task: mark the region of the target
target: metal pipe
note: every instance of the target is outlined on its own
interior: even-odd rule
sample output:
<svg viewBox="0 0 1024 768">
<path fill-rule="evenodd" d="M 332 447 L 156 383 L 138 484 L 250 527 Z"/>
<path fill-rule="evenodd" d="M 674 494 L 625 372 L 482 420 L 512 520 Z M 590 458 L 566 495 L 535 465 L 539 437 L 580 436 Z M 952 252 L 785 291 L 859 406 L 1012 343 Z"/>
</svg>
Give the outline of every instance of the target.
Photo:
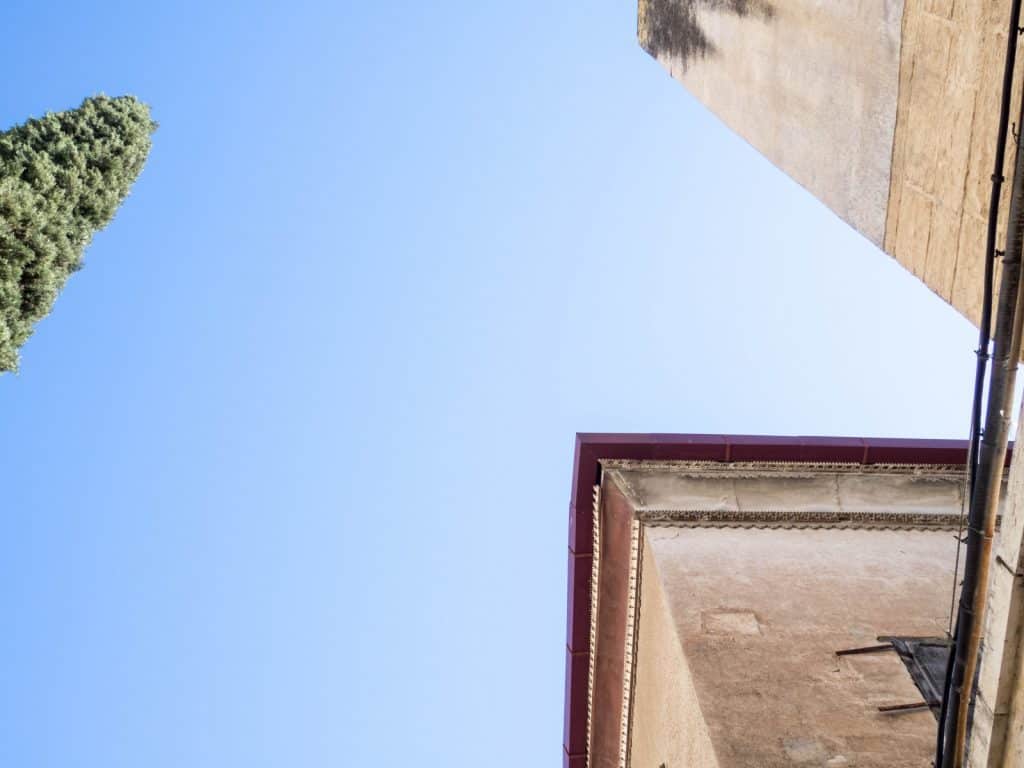
<svg viewBox="0 0 1024 768">
<path fill-rule="evenodd" d="M 987 224 L 983 290 L 982 313 L 980 318 L 975 381 L 972 404 L 971 433 L 968 457 L 970 477 L 969 487 L 973 489 L 976 477 L 980 432 L 982 402 L 991 326 L 998 217 L 1002 185 L 1005 180 L 1004 172 L 1005 154 L 1009 125 L 1013 81 L 1021 12 L 1021 0 L 1012 0 L 1003 75 L 1000 110 L 990 196 L 989 214 Z"/>
<path fill-rule="evenodd" d="M 993 365 L 984 429 L 980 443 L 975 484 L 971 490 L 964 578 L 960 599 L 957 637 L 945 728 L 945 743 L 953 747 L 944 754 L 943 766 L 962 768 L 965 757 L 971 696 L 964 696 L 964 683 L 972 695 L 977 669 L 983 629 L 996 516 L 1002 486 L 1017 367 L 1020 357 L 1018 325 L 1022 318 L 1018 311 L 1022 248 L 1024 244 L 1024 156 L 1018 143 L 1010 201 L 1010 208 L 993 343 Z M 1022 95 L 1020 118 L 1024 118 L 1024 95 Z"/>
<path fill-rule="evenodd" d="M 979 326 L 975 381 L 972 402 L 968 456 L 968 483 L 966 491 L 972 495 L 976 485 L 982 401 L 990 335 L 995 253 L 999 207 L 1004 176 L 1005 153 L 1021 10 L 1021 0 L 1012 0 L 1003 75 L 1000 111 L 991 188 L 985 252 L 982 311 Z M 936 737 L 935 767 L 944 766 L 945 724 L 947 720 L 955 654 L 951 650 L 948 661 Z M 959 617 L 952 638 L 955 646 L 959 633 Z"/>
</svg>

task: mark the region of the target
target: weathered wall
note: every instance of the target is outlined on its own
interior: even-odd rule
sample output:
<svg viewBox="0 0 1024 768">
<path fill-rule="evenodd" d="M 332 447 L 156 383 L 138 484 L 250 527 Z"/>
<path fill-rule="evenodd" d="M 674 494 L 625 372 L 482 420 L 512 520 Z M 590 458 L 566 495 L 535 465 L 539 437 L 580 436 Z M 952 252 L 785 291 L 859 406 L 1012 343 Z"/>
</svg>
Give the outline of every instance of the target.
<svg viewBox="0 0 1024 768">
<path fill-rule="evenodd" d="M 701 713 L 689 668 L 682 652 L 662 590 L 656 560 L 649 546 L 645 543 L 642 564 L 636 662 L 634 682 L 635 697 L 632 710 L 630 766 L 686 766 L 690 768 L 718 768 L 708 732 Z"/>
<path fill-rule="evenodd" d="M 639 0 L 638 33 L 641 44 L 676 78 L 736 132 L 868 238 L 880 246 L 974 323 L 980 316 L 985 237 L 1010 0 L 792 0 Z M 1011 176 L 1013 154 L 1011 146 L 1004 174 Z M 1003 246 L 1002 225 L 997 247 Z"/>
<path fill-rule="evenodd" d="M 667 640 L 681 645 L 719 765 L 723 768 L 780 768 L 797 765 L 915 768 L 928 764 L 934 748 L 935 720 L 929 711 L 890 715 L 878 713 L 877 706 L 919 701 L 921 697 L 895 653 L 835 657 L 835 650 L 876 644 L 878 635 L 940 636 L 947 627 L 956 537 L 949 531 L 713 528 L 683 526 L 645 529 L 676 636 Z M 688 699 L 683 695 L 667 710 L 666 718 L 686 723 Z M 640 637 L 642 642 L 648 606 L 642 599 Z"/>
<path fill-rule="evenodd" d="M 893 149 L 890 193 L 884 246 L 886 251 L 975 323 L 980 319 L 981 287 L 992 171 L 995 153 L 1010 0 L 908 0 L 903 19 L 898 110 Z M 1008 180 L 1012 177 L 1013 141 L 1010 136 L 1004 172 Z M 1005 193 L 997 247 L 1002 247 L 1008 201 Z M 1016 94 L 1011 115 L 1016 119 Z"/>
<path fill-rule="evenodd" d="M 1024 533 L 1024 466 L 1019 459 L 1012 463 L 1003 509 L 1002 522 L 994 547 L 995 560 L 991 569 L 978 691 L 974 704 L 968 766 L 972 768 L 1019 768 L 1024 765 L 1024 681 L 1021 677 L 1022 641 L 1022 617 L 1024 613 L 1024 580 L 1018 574 L 1024 573 L 1024 549 L 1021 544 Z M 1020 420 L 1016 445 L 1024 445 L 1024 420 Z"/>
</svg>

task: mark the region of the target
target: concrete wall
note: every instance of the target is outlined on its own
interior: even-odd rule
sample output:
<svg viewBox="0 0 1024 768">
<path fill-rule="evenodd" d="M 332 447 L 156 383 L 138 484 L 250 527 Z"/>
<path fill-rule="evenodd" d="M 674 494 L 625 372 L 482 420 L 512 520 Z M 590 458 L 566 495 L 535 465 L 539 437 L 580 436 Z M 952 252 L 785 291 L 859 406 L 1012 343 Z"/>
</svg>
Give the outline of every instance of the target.
<svg viewBox="0 0 1024 768">
<path fill-rule="evenodd" d="M 1009 0 L 684 0 L 639 0 L 639 41 L 666 69 L 730 127 L 855 228 L 886 251 L 975 323 L 979 315 L 989 188 L 995 144 Z M 1007 177 L 1014 155 L 1008 152 Z"/>
</svg>

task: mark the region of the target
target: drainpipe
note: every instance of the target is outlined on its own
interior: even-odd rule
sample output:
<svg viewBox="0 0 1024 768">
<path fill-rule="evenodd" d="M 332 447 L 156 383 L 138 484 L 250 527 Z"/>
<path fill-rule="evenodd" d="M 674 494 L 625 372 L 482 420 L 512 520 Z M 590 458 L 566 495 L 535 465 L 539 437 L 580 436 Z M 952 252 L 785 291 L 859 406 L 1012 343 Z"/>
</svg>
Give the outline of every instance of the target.
<svg viewBox="0 0 1024 768">
<path fill-rule="evenodd" d="M 1018 32 L 1020 28 L 1021 0 L 1011 0 L 1011 6 L 1003 75 L 1000 110 L 991 187 L 984 267 L 982 311 L 979 326 L 979 337 L 970 426 L 970 438 L 967 458 L 968 470 L 967 493 L 972 494 L 976 485 L 981 424 L 982 402 L 991 331 L 991 315 L 993 295 L 994 265 L 999 207 L 1004 176 L 1003 171 L 1016 57 Z M 935 768 L 948 765 L 944 758 L 946 742 L 945 724 L 947 723 L 955 654 L 950 652 L 947 664 L 936 738 Z M 959 618 L 951 641 L 955 644 L 959 635 Z"/>
<path fill-rule="evenodd" d="M 1017 366 L 1020 359 L 1021 321 L 1024 315 L 1020 310 L 1021 255 L 1024 244 L 1024 156 L 1018 137 L 1006 240 L 993 341 L 993 365 L 984 429 L 980 443 L 975 485 L 971 489 L 964 576 L 959 605 L 958 626 L 945 728 L 943 768 L 961 768 L 966 758 L 969 712 L 980 654 L 995 525 L 1005 463 Z M 1024 94 L 1022 96 L 1020 126 L 1024 116 Z M 963 695 L 966 681 L 968 695 Z"/>
</svg>

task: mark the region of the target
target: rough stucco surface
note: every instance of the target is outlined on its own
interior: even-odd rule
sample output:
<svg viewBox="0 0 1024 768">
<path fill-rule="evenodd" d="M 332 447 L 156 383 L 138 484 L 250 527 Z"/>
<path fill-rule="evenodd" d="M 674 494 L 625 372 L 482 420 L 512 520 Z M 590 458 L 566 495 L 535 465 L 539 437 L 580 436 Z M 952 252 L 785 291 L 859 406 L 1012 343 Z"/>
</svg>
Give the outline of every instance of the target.
<svg viewBox="0 0 1024 768">
<path fill-rule="evenodd" d="M 662 590 L 656 562 L 649 546 L 645 542 L 640 590 L 640 614 L 637 635 L 637 649 L 632 714 L 630 766 L 686 766 L 690 768 L 718 768 L 707 728 L 701 715 L 690 672 L 682 652 Z"/>
<path fill-rule="evenodd" d="M 835 650 L 875 644 L 879 634 L 941 636 L 947 625 L 955 541 L 950 531 L 729 529 L 648 526 L 644 532 L 682 652 L 721 768 L 770 768 L 795 765 L 906 768 L 929 765 L 936 724 L 929 711 L 892 715 L 879 714 L 877 706 L 919 701 L 921 697 L 894 653 L 836 658 Z M 681 695 L 662 716 L 676 722 L 688 722 L 687 697 Z M 641 643 L 649 604 L 641 601 Z M 647 654 L 669 656 L 669 648 Z"/>
<path fill-rule="evenodd" d="M 906 5 L 903 22 L 898 110 L 892 157 L 891 183 L 884 245 L 885 250 L 974 323 L 979 322 L 990 189 L 997 133 L 1010 0 L 910 0 Z M 1003 247 L 1009 184 L 1005 185 L 997 247 Z M 1015 120 L 1024 57 L 1018 57 L 1017 88 L 1012 100 L 1011 119 Z M 1013 141 L 1009 136 L 1004 175 L 1012 177 Z"/>
<path fill-rule="evenodd" d="M 638 32 L 641 44 L 677 79 L 736 132 L 859 231 L 881 246 L 884 238 L 899 77 L 899 49 L 902 3 L 897 0 L 790 0 L 786 2 L 713 3 L 682 0 L 696 33 L 707 45 L 694 53 L 691 46 L 659 47 L 657 32 L 672 24 L 680 26 L 678 0 L 640 0 Z"/>
</svg>

